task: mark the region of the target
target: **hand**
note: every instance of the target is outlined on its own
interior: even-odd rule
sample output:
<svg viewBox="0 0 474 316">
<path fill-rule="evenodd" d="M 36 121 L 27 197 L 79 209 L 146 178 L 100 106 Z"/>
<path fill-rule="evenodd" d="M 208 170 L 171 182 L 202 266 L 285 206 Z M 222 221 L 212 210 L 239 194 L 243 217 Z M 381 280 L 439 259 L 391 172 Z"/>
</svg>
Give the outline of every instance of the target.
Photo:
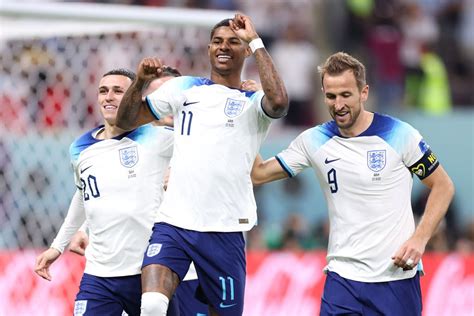
<svg viewBox="0 0 474 316">
<path fill-rule="evenodd" d="M 426 242 L 414 235 L 402 245 L 396 253 L 392 258 L 395 265 L 401 268 L 405 271 L 407 270 L 411 270 L 417 266 L 425 250 Z"/>
<path fill-rule="evenodd" d="M 241 14 L 236 14 L 234 18 L 229 21 L 230 27 L 239 38 L 244 41 L 248 43 L 254 39 L 259 37 L 256 31 L 254 26 L 249 17 Z"/>
<path fill-rule="evenodd" d="M 69 245 L 69 250 L 79 255 L 84 256 L 85 252 L 86 247 L 87 248 L 89 241 L 88 236 L 85 232 L 81 231 L 78 231 L 73 237 Z"/>
<path fill-rule="evenodd" d="M 262 86 L 254 80 L 249 79 L 247 80 L 242 81 L 240 88 L 242 90 L 250 91 L 254 92 L 260 90 L 262 90 Z"/>
<path fill-rule="evenodd" d="M 36 258 L 35 268 L 34 269 L 35 273 L 39 275 L 41 277 L 49 281 L 51 281 L 52 278 L 49 271 L 49 268 L 54 261 L 59 257 L 61 253 L 56 249 L 52 248 L 49 248 L 49 249 L 45 251 Z"/>
<path fill-rule="evenodd" d="M 149 57 L 142 59 L 138 67 L 137 74 L 137 78 L 146 81 L 150 81 L 156 78 L 160 77 L 163 69 L 163 65 L 160 59 L 159 59 L 155 57 Z"/>
</svg>

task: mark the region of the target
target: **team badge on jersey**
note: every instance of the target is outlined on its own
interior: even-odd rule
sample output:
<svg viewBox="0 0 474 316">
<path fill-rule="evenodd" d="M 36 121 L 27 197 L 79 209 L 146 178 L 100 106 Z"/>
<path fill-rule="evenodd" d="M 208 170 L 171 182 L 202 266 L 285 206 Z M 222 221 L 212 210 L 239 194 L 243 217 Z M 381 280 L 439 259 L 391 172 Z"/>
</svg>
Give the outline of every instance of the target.
<svg viewBox="0 0 474 316">
<path fill-rule="evenodd" d="M 81 316 L 86 312 L 87 304 L 87 300 L 79 300 L 75 301 L 73 316 Z"/>
<path fill-rule="evenodd" d="M 125 148 L 119 150 L 120 161 L 122 165 L 128 168 L 130 168 L 136 165 L 138 161 L 138 150 L 137 146 L 134 146 Z"/>
<path fill-rule="evenodd" d="M 386 164 L 386 150 L 376 150 L 372 151 L 368 151 L 367 154 L 367 164 L 370 170 L 377 172 L 381 171 L 385 166 Z"/>
<path fill-rule="evenodd" d="M 242 111 L 244 107 L 245 103 L 245 101 L 237 100 L 228 98 L 224 109 L 225 115 L 231 118 L 233 118 L 239 115 Z"/>
<path fill-rule="evenodd" d="M 147 254 L 146 252 L 147 257 L 151 257 L 155 256 L 161 251 L 162 245 L 163 244 L 156 243 L 152 243 L 154 244 L 150 244 L 147 249 Z"/>
</svg>

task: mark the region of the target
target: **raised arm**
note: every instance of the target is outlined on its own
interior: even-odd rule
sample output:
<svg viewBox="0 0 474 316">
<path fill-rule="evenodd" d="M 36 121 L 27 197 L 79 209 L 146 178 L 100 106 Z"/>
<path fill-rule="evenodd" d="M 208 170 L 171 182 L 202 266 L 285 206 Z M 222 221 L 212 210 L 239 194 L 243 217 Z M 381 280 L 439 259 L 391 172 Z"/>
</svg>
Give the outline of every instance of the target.
<svg viewBox="0 0 474 316">
<path fill-rule="evenodd" d="M 442 220 L 446 213 L 454 195 L 454 186 L 450 178 L 441 165 L 436 170 L 422 181 L 430 190 L 424 213 L 412 237 L 406 242 L 402 246 L 394 257 L 394 264 L 400 267 L 404 267 L 408 258 L 413 260 L 412 268 L 416 266 L 425 250 L 426 245 Z"/>
<path fill-rule="evenodd" d="M 264 47 L 256 31 L 254 26 L 249 17 L 241 14 L 236 14 L 233 20 L 230 21 L 230 27 L 237 35 L 242 40 L 250 43 L 253 54 L 254 53 L 259 73 L 260 81 L 265 95 L 263 99 L 263 107 L 266 113 L 272 117 L 277 118 L 284 116 L 287 113 L 289 106 L 288 98 L 285 86 L 278 73 L 269 54 Z"/>
<path fill-rule="evenodd" d="M 130 130 L 142 125 L 157 120 L 155 118 L 149 109 L 143 97 L 143 91 L 152 80 L 159 77 L 162 71 L 162 62 L 157 58 L 150 57 L 148 58 L 144 58 L 139 64 L 136 78 L 126 92 L 122 99 L 117 113 L 116 122 L 117 126 L 125 130 Z"/>
<path fill-rule="evenodd" d="M 288 175 L 274 157 L 264 161 L 263 160 L 259 153 L 254 162 L 251 174 L 252 183 L 255 185 L 259 185 L 270 182 L 282 179 L 288 177 Z"/>
</svg>

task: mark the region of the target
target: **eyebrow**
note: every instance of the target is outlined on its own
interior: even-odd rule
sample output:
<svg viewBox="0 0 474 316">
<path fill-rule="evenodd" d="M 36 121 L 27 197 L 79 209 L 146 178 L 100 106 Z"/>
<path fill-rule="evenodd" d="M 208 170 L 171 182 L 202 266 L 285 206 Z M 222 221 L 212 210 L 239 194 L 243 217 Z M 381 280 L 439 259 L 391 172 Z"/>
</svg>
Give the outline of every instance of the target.
<svg viewBox="0 0 474 316">
<path fill-rule="evenodd" d="M 104 85 L 103 86 L 99 86 L 99 89 L 118 89 L 116 88 L 124 89 L 124 87 L 117 85 L 111 86 L 111 87 Z"/>
</svg>

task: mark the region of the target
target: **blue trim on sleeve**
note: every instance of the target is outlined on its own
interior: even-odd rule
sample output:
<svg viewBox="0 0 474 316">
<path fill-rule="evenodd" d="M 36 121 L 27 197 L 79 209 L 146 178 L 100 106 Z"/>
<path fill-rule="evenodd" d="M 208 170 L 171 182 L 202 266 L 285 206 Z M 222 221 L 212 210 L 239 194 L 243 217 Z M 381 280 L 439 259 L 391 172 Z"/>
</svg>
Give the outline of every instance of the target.
<svg viewBox="0 0 474 316">
<path fill-rule="evenodd" d="M 275 156 L 276 159 L 285 172 L 287 173 L 290 178 L 294 177 L 295 175 L 289 166 L 277 155 L 278 156 Z"/>
<path fill-rule="evenodd" d="M 100 141 L 100 140 L 94 138 L 92 135 L 100 129 L 102 129 L 105 125 L 101 125 L 85 133 L 78 138 L 71 144 L 69 149 L 70 157 L 72 161 L 76 161 L 79 157 L 80 153 L 92 145 Z"/>
<path fill-rule="evenodd" d="M 147 95 L 145 98 L 145 100 L 147 105 L 150 111 L 154 117 L 158 120 L 160 119 L 160 115 L 156 112 L 152 106 L 150 101 Z"/>
</svg>

